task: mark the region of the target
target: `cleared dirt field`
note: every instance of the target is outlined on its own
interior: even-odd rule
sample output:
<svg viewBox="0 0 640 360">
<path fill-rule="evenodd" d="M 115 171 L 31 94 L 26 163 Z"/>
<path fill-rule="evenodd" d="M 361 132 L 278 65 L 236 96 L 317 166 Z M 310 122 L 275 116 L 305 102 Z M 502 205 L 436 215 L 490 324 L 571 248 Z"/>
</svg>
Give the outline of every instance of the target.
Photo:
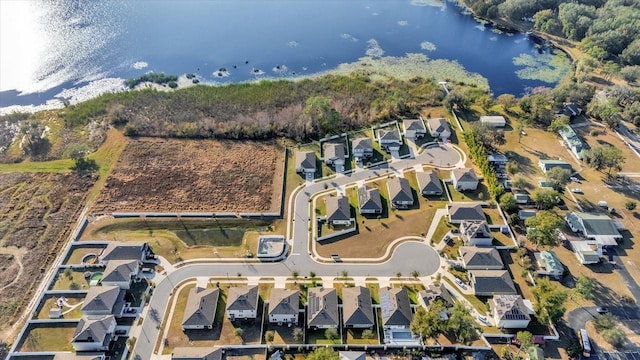
<svg viewBox="0 0 640 360">
<path fill-rule="evenodd" d="M 177 211 L 258 212 L 278 211 L 282 192 L 284 149 L 273 142 L 249 142 L 202 140 L 190 140 L 139 138 L 130 141 L 118 161 L 92 210 L 92 214 L 105 214 L 117 211 L 152 211 L 172 212 Z"/>
<path fill-rule="evenodd" d="M 13 173 L 0 175 L 0 234 L 1 274 L 12 275 L 0 277 L 0 339 L 11 339 L 17 326 L 16 322 L 28 301 L 34 296 L 34 290 L 66 241 L 75 222 L 85 202 L 86 196 L 94 181 L 93 177 L 79 177 L 74 174 Z"/>
</svg>

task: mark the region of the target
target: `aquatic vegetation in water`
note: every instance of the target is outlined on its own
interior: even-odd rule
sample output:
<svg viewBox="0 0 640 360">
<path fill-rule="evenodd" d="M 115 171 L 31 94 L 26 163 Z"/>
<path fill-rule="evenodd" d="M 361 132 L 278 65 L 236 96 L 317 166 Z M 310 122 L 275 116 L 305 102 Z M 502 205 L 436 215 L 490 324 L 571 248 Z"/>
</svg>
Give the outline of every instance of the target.
<svg viewBox="0 0 640 360">
<path fill-rule="evenodd" d="M 383 50 L 375 39 L 371 39 L 367 41 L 368 47 L 366 51 L 366 55 L 372 57 L 380 57 L 384 54 L 384 50 Z"/>
<path fill-rule="evenodd" d="M 353 35 L 346 33 L 344 33 L 340 35 L 341 38 L 353 41 L 354 42 L 355 42 L 359 41 L 359 39 L 354 37 Z"/>
<path fill-rule="evenodd" d="M 285 65 L 277 65 L 273 67 L 272 70 L 274 73 L 281 74 L 285 73 L 288 71 L 288 67 Z"/>
<path fill-rule="evenodd" d="M 296 41 L 294 40 L 287 42 L 287 46 L 292 47 L 296 47 L 300 44 Z"/>
<path fill-rule="evenodd" d="M 374 80 L 382 80 L 391 77 L 400 79 L 406 81 L 418 76 L 430 78 L 436 81 L 441 81 L 446 80 L 464 82 L 467 84 L 472 84 L 484 89 L 489 89 L 488 80 L 479 74 L 466 71 L 458 62 L 440 59 L 432 60 L 428 58 L 425 54 L 415 53 L 410 53 L 403 57 L 392 57 L 390 56 L 377 58 L 371 57 L 365 57 L 354 63 L 342 64 L 336 69 L 329 73 L 348 74 L 356 71 L 367 75 Z"/>
<path fill-rule="evenodd" d="M 422 50 L 433 51 L 437 50 L 436 49 L 436 45 L 428 41 L 423 41 L 420 45 Z"/>
<path fill-rule="evenodd" d="M 148 67 L 148 63 L 143 61 L 137 61 L 131 65 L 132 68 L 137 69 L 142 69 Z"/>
<path fill-rule="evenodd" d="M 262 70 L 257 68 L 253 68 L 251 71 L 251 74 L 258 76 L 263 75 L 266 73 Z"/>
<path fill-rule="evenodd" d="M 397 22 L 398 24 L 398 25 L 402 26 L 406 26 L 408 25 L 408 21 L 404 20 L 401 20 Z"/>
<path fill-rule="evenodd" d="M 552 54 L 540 54 L 535 57 L 529 54 L 524 53 L 516 57 L 513 58 L 513 64 L 517 66 L 522 66 L 523 68 L 516 71 L 517 76 L 521 79 L 532 80 L 537 80 L 549 83 L 555 83 L 560 81 L 567 73 L 571 64 L 570 59 L 562 53 Z"/>
<path fill-rule="evenodd" d="M 411 5 L 416 6 L 427 6 L 442 7 L 444 6 L 444 2 L 439 0 L 411 0 Z"/>
</svg>

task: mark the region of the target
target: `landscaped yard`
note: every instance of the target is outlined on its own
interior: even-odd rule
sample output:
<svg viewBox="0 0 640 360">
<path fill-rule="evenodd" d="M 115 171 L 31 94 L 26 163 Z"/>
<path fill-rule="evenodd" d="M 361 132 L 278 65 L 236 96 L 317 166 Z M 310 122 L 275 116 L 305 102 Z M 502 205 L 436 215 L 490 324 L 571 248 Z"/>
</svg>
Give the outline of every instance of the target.
<svg viewBox="0 0 640 360">
<path fill-rule="evenodd" d="M 71 342 L 77 323 L 39 324 L 29 326 L 23 338 L 24 340 L 18 347 L 18 352 L 51 352 L 74 351 Z"/>
<path fill-rule="evenodd" d="M 463 192 L 459 192 L 451 183 L 446 183 L 449 193 L 451 197 L 452 201 L 456 202 L 477 201 L 485 201 L 487 202 L 491 200 L 486 186 L 481 181 L 478 186 L 477 190 L 473 191 L 468 190 Z"/>
<path fill-rule="evenodd" d="M 89 288 L 89 283 L 87 278 L 85 278 L 83 271 L 69 271 L 65 274 L 63 271 L 59 271 L 57 275 L 56 274 L 56 279 L 51 290 L 81 290 Z"/>
<path fill-rule="evenodd" d="M 289 326 L 285 325 L 280 326 L 276 324 L 272 324 L 267 321 L 265 323 L 265 335 L 268 331 L 272 331 L 274 335 L 274 340 L 266 344 L 273 344 L 277 345 L 288 344 L 299 344 L 303 343 L 304 329 L 304 313 L 300 313 L 297 324 Z M 296 338 L 295 334 L 293 334 L 297 332 L 300 337 Z M 299 329 L 297 331 L 294 329 Z"/>
<path fill-rule="evenodd" d="M 78 245 L 73 247 L 64 263 L 66 265 L 73 265 L 82 264 L 82 260 L 85 255 L 92 254 L 99 255 L 105 247 L 103 246 L 84 246 Z"/>
<path fill-rule="evenodd" d="M 307 330 L 306 341 L 308 344 L 325 345 L 338 345 L 342 343 L 340 339 L 340 329 L 336 329 L 338 332 L 338 337 L 334 339 L 327 339 L 325 335 L 326 330 L 322 329 L 317 330 Z"/>
<path fill-rule="evenodd" d="M 367 338 L 363 337 L 363 332 L 366 330 L 358 329 L 344 329 L 344 333 L 346 338 L 346 344 L 363 345 L 375 345 L 380 344 L 380 341 L 376 325 L 371 331 L 373 335 L 373 338 Z"/>
<path fill-rule="evenodd" d="M 62 318 L 65 319 L 79 319 L 82 315 L 81 311 L 82 305 L 80 304 L 84 301 L 85 295 L 83 294 L 66 294 L 62 295 L 45 295 L 34 317 L 34 319 L 49 319 L 49 310 L 53 308 L 58 308 L 55 301 L 62 296 L 66 297 L 66 302 L 75 308 L 70 308 L 64 306 L 61 308 L 64 314 Z"/>
</svg>

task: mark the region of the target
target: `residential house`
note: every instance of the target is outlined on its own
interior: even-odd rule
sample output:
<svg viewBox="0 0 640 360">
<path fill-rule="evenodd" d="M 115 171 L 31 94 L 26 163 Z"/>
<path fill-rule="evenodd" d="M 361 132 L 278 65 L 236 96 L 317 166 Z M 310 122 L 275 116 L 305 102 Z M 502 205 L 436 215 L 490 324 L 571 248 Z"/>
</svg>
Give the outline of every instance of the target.
<svg viewBox="0 0 640 360">
<path fill-rule="evenodd" d="M 373 147 L 371 138 L 367 137 L 360 137 L 352 140 L 352 152 L 353 156 L 356 160 L 356 161 L 373 157 Z"/>
<path fill-rule="evenodd" d="M 492 246 L 493 236 L 489 227 L 485 220 L 475 221 L 463 220 L 460 225 L 460 238 L 464 241 L 465 245 L 484 246 Z"/>
<path fill-rule="evenodd" d="M 546 174 L 549 170 L 553 168 L 558 167 L 572 171 L 572 165 L 569 163 L 565 161 L 561 160 L 555 160 L 552 159 L 548 160 L 539 160 L 538 164 L 541 170 Z"/>
<path fill-rule="evenodd" d="M 192 346 L 187 347 L 177 347 L 173 349 L 171 356 L 171 360 L 222 360 L 223 356 L 223 349 L 218 347 Z"/>
<path fill-rule="evenodd" d="M 413 316 L 408 294 L 407 289 L 403 287 L 399 288 L 394 288 L 384 287 L 379 289 L 380 306 L 383 326 L 385 330 L 404 329 L 409 329 L 410 324 Z"/>
<path fill-rule="evenodd" d="M 479 120 L 482 124 L 486 124 L 489 126 L 496 128 L 504 128 L 506 125 L 506 119 L 502 116 L 481 116 Z"/>
<path fill-rule="evenodd" d="M 314 174 L 316 171 L 316 153 L 312 151 L 296 151 L 295 167 L 297 173 L 308 174 Z"/>
<path fill-rule="evenodd" d="M 272 289 L 270 294 L 269 305 L 269 323 L 286 324 L 298 324 L 300 295 L 299 291 L 295 290 L 279 289 Z"/>
<path fill-rule="evenodd" d="M 212 329 L 215 318 L 220 290 L 217 288 L 207 289 L 196 286 L 190 290 L 184 312 L 182 324 L 183 330 L 206 329 Z"/>
<path fill-rule="evenodd" d="M 111 286 L 96 286 L 90 287 L 86 295 L 81 309 L 82 315 L 87 316 L 108 315 L 121 316 L 125 303 L 124 299 L 125 291 L 115 284 Z"/>
<path fill-rule="evenodd" d="M 623 238 L 619 232 L 615 222 L 608 216 L 603 214 L 592 214 L 581 212 L 572 212 L 566 214 L 565 219 L 567 223 L 573 232 L 578 232 L 582 233 L 584 237 L 595 241 L 602 246 L 614 246 L 618 245 L 617 241 Z"/>
<path fill-rule="evenodd" d="M 497 327 L 503 329 L 522 329 L 527 328 L 531 319 L 529 315 L 529 310 L 526 306 L 523 299 L 520 295 L 497 295 L 488 301 L 491 309 L 492 316 Z"/>
<path fill-rule="evenodd" d="M 424 137 L 426 134 L 426 128 L 424 123 L 422 119 L 418 118 L 419 119 L 407 119 L 403 120 L 404 135 L 407 139 L 414 140 Z"/>
<path fill-rule="evenodd" d="M 375 323 L 370 290 L 367 287 L 359 286 L 353 287 L 343 287 L 342 292 L 343 324 L 345 328 L 372 328 Z"/>
<path fill-rule="evenodd" d="M 442 184 L 435 170 L 431 170 L 424 172 L 416 172 L 416 177 L 420 193 L 424 196 L 431 196 L 435 195 L 438 196 L 443 194 L 443 189 Z"/>
<path fill-rule="evenodd" d="M 328 165 L 334 166 L 335 170 L 343 169 L 345 162 L 345 151 L 344 144 L 340 143 L 324 143 L 323 146 L 324 162 Z"/>
<path fill-rule="evenodd" d="M 509 160 L 508 159 L 504 154 L 490 154 L 492 155 L 488 155 L 488 163 L 494 167 L 494 169 L 501 169 L 499 170 L 505 169 L 506 165 L 507 165 Z"/>
<path fill-rule="evenodd" d="M 441 138 L 442 141 L 445 142 L 450 138 L 451 134 L 450 127 L 446 119 L 442 118 L 427 118 L 427 124 L 429 128 L 430 135 L 434 138 Z"/>
<path fill-rule="evenodd" d="M 531 199 L 529 195 L 525 193 L 514 193 L 514 196 L 516 204 L 525 205 L 530 203 L 531 201 Z"/>
<path fill-rule="evenodd" d="M 399 209 L 404 209 L 408 208 L 414 204 L 414 200 L 411 186 L 406 178 L 395 177 L 387 180 L 387 185 L 391 203 L 392 207 Z"/>
<path fill-rule="evenodd" d="M 339 325 L 339 320 L 338 299 L 336 289 L 330 288 L 316 287 L 308 289 L 307 320 L 307 327 L 310 329 L 318 329 L 337 328 Z"/>
<path fill-rule="evenodd" d="M 582 115 L 582 109 L 575 103 L 564 103 L 563 105 L 563 109 L 562 113 L 567 116 L 571 118 Z"/>
<path fill-rule="evenodd" d="M 602 253 L 602 247 L 598 245 L 595 241 L 571 241 L 570 244 L 577 257 L 581 264 L 585 265 L 598 263 L 601 261 Z"/>
<path fill-rule="evenodd" d="M 551 276 L 556 278 L 560 278 L 564 274 L 565 270 L 563 265 L 559 259 L 553 251 L 542 251 L 534 253 L 534 254 L 538 267 L 537 273 L 542 275 L 546 275 Z"/>
<path fill-rule="evenodd" d="M 503 269 L 504 265 L 499 253 L 495 248 L 481 248 L 473 246 L 461 246 L 459 249 L 460 258 L 465 269 L 470 270 L 498 270 Z"/>
<path fill-rule="evenodd" d="M 258 286 L 255 285 L 251 286 L 247 286 L 233 287 L 229 288 L 229 292 L 227 298 L 226 312 L 228 317 L 232 322 L 236 319 L 256 319 L 259 301 Z"/>
<path fill-rule="evenodd" d="M 118 286 L 122 289 L 129 289 L 132 280 L 136 279 L 139 273 L 141 264 L 140 260 L 110 260 L 107 264 L 102 276 L 100 283 L 104 286 L 114 285 Z"/>
<path fill-rule="evenodd" d="M 366 358 L 366 352 L 362 351 L 339 351 L 339 359 L 342 360 L 365 360 Z"/>
<path fill-rule="evenodd" d="M 350 206 L 348 198 L 344 196 L 330 196 L 325 199 L 326 209 L 327 223 L 333 225 L 351 225 L 351 217 Z"/>
<path fill-rule="evenodd" d="M 148 257 L 153 255 L 148 243 L 144 242 L 128 242 L 124 243 L 120 242 L 109 242 L 106 248 L 102 250 L 99 258 L 102 263 L 105 263 L 111 260 L 137 260 L 144 262 Z"/>
<path fill-rule="evenodd" d="M 358 194 L 359 210 L 360 214 L 381 214 L 383 210 L 382 201 L 380 194 L 380 191 L 376 188 L 369 188 L 365 185 L 358 188 Z"/>
<path fill-rule="evenodd" d="M 577 159 L 582 160 L 584 155 L 585 147 L 583 142 L 570 125 L 566 125 L 558 131 L 565 144 L 571 152 Z"/>
<path fill-rule="evenodd" d="M 403 143 L 400 134 L 396 128 L 391 130 L 383 129 L 378 129 L 378 140 L 381 148 L 387 151 L 399 151 L 401 146 Z"/>
<path fill-rule="evenodd" d="M 479 182 L 479 180 L 473 169 L 469 168 L 463 168 L 459 169 L 455 169 L 451 171 L 451 180 L 453 185 L 456 190 L 461 191 L 472 190 L 472 191 L 477 189 Z"/>
<path fill-rule="evenodd" d="M 532 209 L 530 210 L 520 210 L 518 213 L 518 218 L 522 221 L 524 221 L 529 218 L 537 216 L 536 215 L 537 211 Z"/>
<path fill-rule="evenodd" d="M 518 295 L 514 284 L 507 270 L 470 270 L 469 274 L 474 292 L 475 296 L 513 295 Z"/>
<path fill-rule="evenodd" d="M 440 285 L 429 284 L 426 289 L 419 292 L 418 301 L 423 307 L 428 308 L 433 301 L 439 300 L 445 303 L 447 307 L 455 305 L 456 300 L 452 295 L 442 283 L 438 284 Z"/>
<path fill-rule="evenodd" d="M 484 213 L 480 204 L 458 203 L 459 204 L 450 204 L 446 206 L 449 222 L 453 224 L 459 224 L 465 221 L 486 221 L 486 217 Z"/>
<path fill-rule="evenodd" d="M 99 351 L 108 350 L 111 342 L 114 338 L 114 333 L 116 325 L 116 321 L 114 315 L 103 315 L 105 316 L 93 317 L 87 317 L 83 316 L 78 323 L 75 331 L 72 337 L 71 344 L 76 351 Z"/>
</svg>

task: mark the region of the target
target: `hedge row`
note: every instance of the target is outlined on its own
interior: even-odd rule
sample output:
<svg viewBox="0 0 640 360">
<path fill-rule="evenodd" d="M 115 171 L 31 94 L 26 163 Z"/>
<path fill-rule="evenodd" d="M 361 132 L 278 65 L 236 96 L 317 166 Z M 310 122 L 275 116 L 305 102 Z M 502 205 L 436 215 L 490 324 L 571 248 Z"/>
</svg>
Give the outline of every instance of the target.
<svg viewBox="0 0 640 360">
<path fill-rule="evenodd" d="M 473 161 L 480 169 L 483 175 L 485 183 L 488 189 L 490 195 L 493 200 L 498 200 L 500 196 L 504 193 L 504 189 L 497 178 L 497 177 L 493 168 L 488 161 L 488 156 L 486 150 L 483 145 L 480 134 L 478 134 L 476 130 L 469 128 L 463 133 L 463 137 L 469 148 L 470 156 Z"/>
</svg>

